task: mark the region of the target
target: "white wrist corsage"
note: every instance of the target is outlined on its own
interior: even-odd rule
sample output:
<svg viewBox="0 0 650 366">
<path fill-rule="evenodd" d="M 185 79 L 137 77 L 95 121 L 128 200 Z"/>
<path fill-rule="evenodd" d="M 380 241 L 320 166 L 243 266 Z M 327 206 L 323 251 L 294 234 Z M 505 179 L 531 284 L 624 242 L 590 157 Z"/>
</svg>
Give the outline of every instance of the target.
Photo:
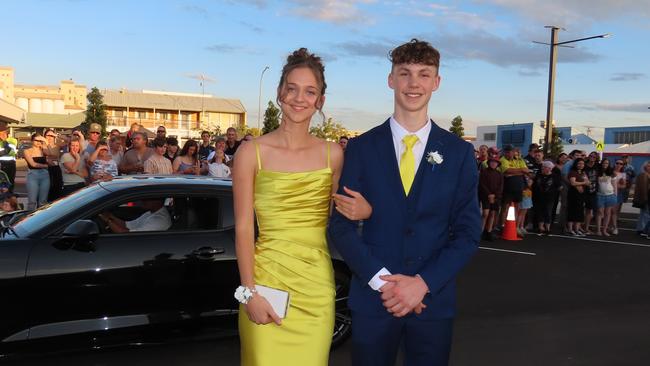
<svg viewBox="0 0 650 366">
<path fill-rule="evenodd" d="M 426 156 L 426 159 L 428 163 L 432 165 L 432 171 L 433 171 L 436 165 L 442 164 L 443 160 L 443 156 L 437 151 L 432 151 L 434 152 L 428 152 Z"/>
</svg>

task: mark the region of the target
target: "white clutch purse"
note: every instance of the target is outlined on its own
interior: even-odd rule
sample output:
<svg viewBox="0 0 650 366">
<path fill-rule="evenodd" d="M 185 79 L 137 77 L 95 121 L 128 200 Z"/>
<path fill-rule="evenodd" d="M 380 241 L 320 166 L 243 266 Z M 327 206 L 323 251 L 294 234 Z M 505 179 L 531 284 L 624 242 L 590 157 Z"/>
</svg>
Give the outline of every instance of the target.
<svg viewBox="0 0 650 366">
<path fill-rule="evenodd" d="M 271 305 L 276 314 L 282 319 L 286 318 L 287 313 L 289 305 L 290 297 L 289 292 L 265 286 L 261 285 L 255 285 L 258 294 L 262 295 Z"/>
</svg>

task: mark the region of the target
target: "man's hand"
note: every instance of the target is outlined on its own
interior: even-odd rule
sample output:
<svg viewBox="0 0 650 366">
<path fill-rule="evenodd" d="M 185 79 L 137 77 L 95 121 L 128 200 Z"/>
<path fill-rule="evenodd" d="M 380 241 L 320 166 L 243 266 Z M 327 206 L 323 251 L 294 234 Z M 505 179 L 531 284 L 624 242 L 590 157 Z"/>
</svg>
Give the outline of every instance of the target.
<svg viewBox="0 0 650 366">
<path fill-rule="evenodd" d="M 333 194 L 333 198 L 335 203 L 335 207 L 342 215 L 351 220 L 355 221 L 368 219 L 372 213 L 372 207 L 361 194 L 346 187 L 343 187 L 344 192 L 349 196 L 338 194 Z"/>
<path fill-rule="evenodd" d="M 395 275 L 380 276 L 381 279 L 388 282 L 381 288 L 383 304 L 386 308 L 388 312 L 392 313 L 396 317 L 402 317 L 414 310 L 419 315 L 426 306 L 421 302 L 428 291 L 428 287 L 422 278 L 418 276 L 409 276 L 397 274 Z"/>
</svg>

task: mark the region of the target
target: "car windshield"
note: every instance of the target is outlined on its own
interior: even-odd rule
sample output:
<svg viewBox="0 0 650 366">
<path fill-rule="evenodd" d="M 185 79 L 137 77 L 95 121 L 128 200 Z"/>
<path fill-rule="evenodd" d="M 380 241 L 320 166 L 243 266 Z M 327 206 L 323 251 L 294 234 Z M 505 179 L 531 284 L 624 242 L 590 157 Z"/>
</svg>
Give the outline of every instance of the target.
<svg viewBox="0 0 650 366">
<path fill-rule="evenodd" d="M 13 224 L 13 228 L 18 236 L 22 238 L 29 237 L 41 229 L 53 223 L 67 214 L 80 207 L 86 206 L 108 192 L 99 185 L 94 184 L 70 195 L 43 206 L 30 213 L 18 218 Z"/>
</svg>

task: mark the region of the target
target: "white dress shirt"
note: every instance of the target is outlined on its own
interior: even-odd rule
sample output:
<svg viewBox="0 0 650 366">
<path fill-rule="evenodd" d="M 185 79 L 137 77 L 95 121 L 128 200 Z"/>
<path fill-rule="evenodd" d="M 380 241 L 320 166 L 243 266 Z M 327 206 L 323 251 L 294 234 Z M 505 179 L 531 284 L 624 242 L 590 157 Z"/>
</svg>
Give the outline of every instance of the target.
<svg viewBox="0 0 650 366">
<path fill-rule="evenodd" d="M 406 149 L 406 146 L 402 140 L 406 135 L 414 134 L 419 138 L 412 149 L 415 159 L 415 165 L 416 173 L 422 159 L 424 152 L 432 126 L 428 117 L 427 122 L 422 128 L 415 132 L 409 132 L 396 121 L 394 117 L 390 117 L 390 125 L 397 162 L 399 168 L 402 155 Z M 379 276 L 391 274 L 389 270 L 384 267 L 376 273 L 368 283 L 372 289 L 378 291 L 387 282 L 379 278 Z"/>
<path fill-rule="evenodd" d="M 124 222 L 126 226 L 130 232 L 143 231 L 164 231 L 169 229 L 172 225 L 172 221 L 168 211 L 164 206 L 155 212 L 147 211 L 139 217 L 134 220 Z"/>
</svg>

